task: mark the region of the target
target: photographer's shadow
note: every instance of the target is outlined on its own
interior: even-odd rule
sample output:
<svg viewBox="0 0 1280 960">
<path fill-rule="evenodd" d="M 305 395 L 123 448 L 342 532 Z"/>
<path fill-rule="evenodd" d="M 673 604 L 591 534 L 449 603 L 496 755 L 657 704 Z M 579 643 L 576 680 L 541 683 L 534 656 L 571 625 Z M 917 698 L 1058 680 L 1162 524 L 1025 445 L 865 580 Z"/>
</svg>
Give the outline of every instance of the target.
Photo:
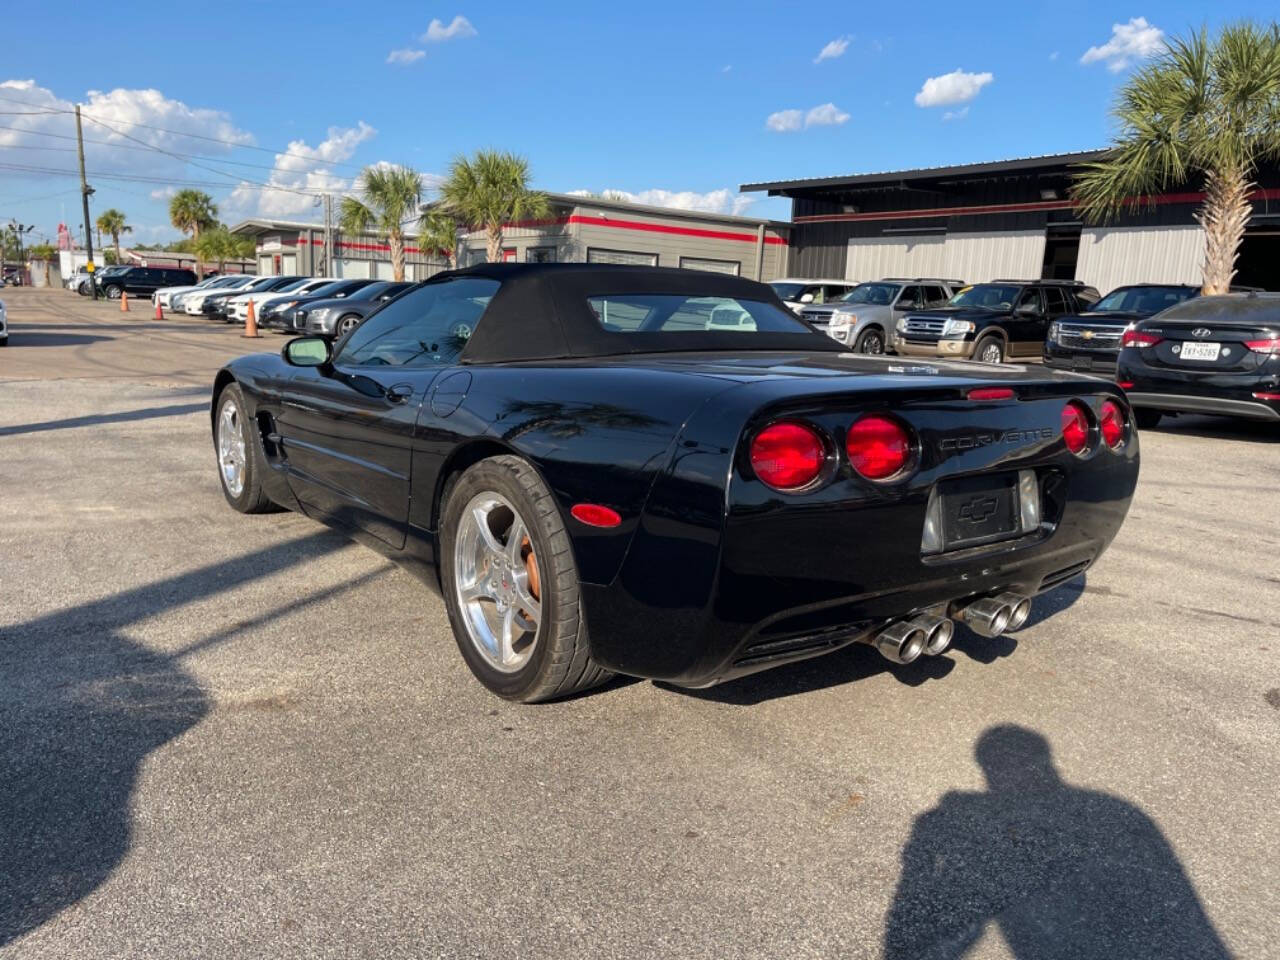
<svg viewBox="0 0 1280 960">
<path fill-rule="evenodd" d="M 984 793 L 946 793 L 937 808 L 918 817 L 903 856 L 902 875 L 886 924 L 885 957 L 894 960 L 961 957 L 979 940 L 989 922 L 996 925 L 1015 958 L 1223 958 L 1231 956 L 1207 917 L 1192 884 L 1158 826 L 1136 806 L 1106 793 L 1073 787 L 1059 779 L 1046 738 L 1031 730 L 1012 725 L 989 728 L 976 743 L 976 757 L 989 785 Z"/>
</svg>

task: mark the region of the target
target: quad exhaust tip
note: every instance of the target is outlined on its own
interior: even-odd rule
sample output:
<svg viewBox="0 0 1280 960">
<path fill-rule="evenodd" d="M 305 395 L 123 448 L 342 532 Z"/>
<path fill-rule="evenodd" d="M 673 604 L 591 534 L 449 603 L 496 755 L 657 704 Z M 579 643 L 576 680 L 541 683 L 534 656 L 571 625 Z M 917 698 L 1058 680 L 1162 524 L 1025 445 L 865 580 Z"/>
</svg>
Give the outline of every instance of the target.
<svg viewBox="0 0 1280 960">
<path fill-rule="evenodd" d="M 926 641 L 923 653 L 932 656 L 937 656 L 946 651 L 950 646 L 954 636 L 954 624 L 948 617 L 922 616 L 916 618 L 911 622 L 926 632 Z"/>
<path fill-rule="evenodd" d="M 874 638 L 873 645 L 881 654 L 892 662 L 905 665 L 914 661 L 923 653 L 928 642 L 928 633 L 914 622 L 900 621 L 887 627 Z"/>
<path fill-rule="evenodd" d="M 1006 628 L 1007 632 L 1020 629 L 1026 622 L 1031 612 L 1031 598 L 1011 593 L 1005 593 L 999 595 L 995 598 L 997 602 L 1003 603 L 1010 607 L 1011 613 Z"/>
<path fill-rule="evenodd" d="M 1004 593 L 997 596 L 979 599 L 964 607 L 957 616 L 979 635 L 989 638 L 995 638 L 1010 630 L 1017 630 L 1026 623 L 1032 607 L 1030 598 L 1015 593 Z"/>
</svg>

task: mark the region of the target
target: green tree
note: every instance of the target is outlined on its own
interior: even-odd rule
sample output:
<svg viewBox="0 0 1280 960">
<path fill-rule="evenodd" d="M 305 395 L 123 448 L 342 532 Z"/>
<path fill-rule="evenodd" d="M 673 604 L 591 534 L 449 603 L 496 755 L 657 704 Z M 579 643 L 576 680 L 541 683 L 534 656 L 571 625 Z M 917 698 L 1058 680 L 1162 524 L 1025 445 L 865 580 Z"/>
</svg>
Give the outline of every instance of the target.
<svg viewBox="0 0 1280 960">
<path fill-rule="evenodd" d="M 1096 162 L 1086 164 L 1074 183 L 1073 198 L 1081 213 L 1100 222 L 1151 203 L 1155 194 L 1199 178 L 1204 184 L 1205 197 L 1195 217 L 1205 230 L 1204 294 L 1228 293 L 1244 231 L 1252 213 L 1253 177 L 1260 161 L 1280 158 L 1280 27 L 1245 22 L 1227 25 L 1212 40 L 1205 31 L 1172 41 L 1165 52 L 1135 74 L 1124 84 L 1112 113 L 1119 129 L 1110 150 Z"/>
<path fill-rule="evenodd" d="M 501 260 L 504 226 L 511 222 L 526 219 L 541 219 L 549 215 L 550 206 L 546 195 L 529 187 L 529 167 L 526 159 L 508 152 L 481 149 L 472 158 L 458 157 L 452 162 L 448 177 L 440 189 L 442 206 L 462 223 L 485 231 L 488 262 Z"/>
<path fill-rule="evenodd" d="M 357 179 L 358 196 L 343 196 L 340 208 L 340 229 L 350 234 L 376 233 L 386 238 L 390 251 L 394 280 L 403 282 L 405 275 L 404 224 L 413 222 L 419 215 L 423 186 L 421 175 L 410 168 L 394 166 L 371 166 L 365 168 Z"/>
<path fill-rule="evenodd" d="M 204 192 L 192 189 L 185 189 L 177 192 L 170 200 L 169 209 L 172 225 L 184 233 L 189 234 L 193 242 L 198 241 L 202 230 L 211 229 L 218 225 L 217 215 L 218 211 L 211 197 Z M 198 263 L 196 272 L 200 273 Z"/>
<path fill-rule="evenodd" d="M 133 228 L 127 224 L 125 215 L 116 208 L 109 208 L 99 215 L 95 223 L 99 233 L 105 233 L 111 237 L 115 250 L 115 263 L 122 262 L 120 239 L 121 234 L 133 232 Z"/>
<path fill-rule="evenodd" d="M 433 209 L 423 214 L 419 220 L 417 228 L 419 248 L 425 255 L 439 251 L 444 254 L 450 269 L 456 269 L 457 263 L 458 224 L 452 216 L 437 209 Z"/>
<path fill-rule="evenodd" d="M 224 224 L 218 224 L 202 233 L 193 242 L 193 250 L 201 265 L 208 263 L 216 263 L 220 273 L 225 272 L 226 260 L 251 258 L 257 252 L 253 238 L 231 233 Z"/>
</svg>

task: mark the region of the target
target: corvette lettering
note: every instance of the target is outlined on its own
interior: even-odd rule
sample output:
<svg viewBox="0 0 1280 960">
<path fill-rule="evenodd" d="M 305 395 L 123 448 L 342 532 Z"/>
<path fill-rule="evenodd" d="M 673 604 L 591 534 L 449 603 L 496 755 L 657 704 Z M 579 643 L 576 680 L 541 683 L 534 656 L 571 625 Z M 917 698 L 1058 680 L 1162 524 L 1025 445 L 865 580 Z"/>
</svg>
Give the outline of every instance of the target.
<svg viewBox="0 0 1280 960">
<path fill-rule="evenodd" d="M 1038 441 L 1052 439 L 1054 431 L 1050 428 L 1027 430 L 1013 430 L 944 438 L 938 445 L 941 450 L 947 452 L 971 450 L 993 445 L 1015 445 L 1032 443 Z"/>
</svg>

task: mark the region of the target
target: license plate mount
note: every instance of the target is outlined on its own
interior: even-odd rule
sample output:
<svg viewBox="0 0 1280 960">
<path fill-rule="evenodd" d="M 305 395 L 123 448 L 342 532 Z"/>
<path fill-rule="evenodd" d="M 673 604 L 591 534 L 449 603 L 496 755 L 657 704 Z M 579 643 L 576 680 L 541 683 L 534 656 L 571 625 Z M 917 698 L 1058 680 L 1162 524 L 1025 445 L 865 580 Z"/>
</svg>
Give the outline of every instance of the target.
<svg viewBox="0 0 1280 960">
<path fill-rule="evenodd" d="M 1016 473 L 1001 473 L 943 481 L 938 491 L 941 502 L 944 551 L 1015 538 L 1020 532 L 1021 510 L 1018 491 L 1018 477 Z"/>
</svg>

